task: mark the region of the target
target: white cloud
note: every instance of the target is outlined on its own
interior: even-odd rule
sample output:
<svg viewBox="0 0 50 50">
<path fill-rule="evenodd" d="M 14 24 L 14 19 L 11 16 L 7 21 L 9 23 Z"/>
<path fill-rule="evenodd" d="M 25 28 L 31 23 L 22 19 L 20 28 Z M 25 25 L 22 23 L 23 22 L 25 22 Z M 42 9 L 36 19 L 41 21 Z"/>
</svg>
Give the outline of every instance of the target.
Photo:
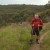
<svg viewBox="0 0 50 50">
<path fill-rule="evenodd" d="M 49 0 L 43 0 L 41 1 L 45 4 L 48 3 Z"/>
<path fill-rule="evenodd" d="M 33 4 L 42 5 L 47 3 L 49 1 L 47 0 L 0 0 L 0 4 Z"/>
</svg>

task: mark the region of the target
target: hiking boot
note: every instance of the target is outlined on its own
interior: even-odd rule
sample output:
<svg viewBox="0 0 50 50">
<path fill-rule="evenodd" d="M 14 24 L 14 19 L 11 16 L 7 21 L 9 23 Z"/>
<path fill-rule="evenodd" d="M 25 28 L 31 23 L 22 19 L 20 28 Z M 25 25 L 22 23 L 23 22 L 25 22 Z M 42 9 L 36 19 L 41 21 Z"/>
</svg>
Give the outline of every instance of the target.
<svg viewBox="0 0 50 50">
<path fill-rule="evenodd" d="M 36 39 L 36 43 L 39 44 L 38 39 Z"/>
<path fill-rule="evenodd" d="M 30 40 L 30 44 L 34 43 L 33 42 L 33 40 Z"/>
</svg>

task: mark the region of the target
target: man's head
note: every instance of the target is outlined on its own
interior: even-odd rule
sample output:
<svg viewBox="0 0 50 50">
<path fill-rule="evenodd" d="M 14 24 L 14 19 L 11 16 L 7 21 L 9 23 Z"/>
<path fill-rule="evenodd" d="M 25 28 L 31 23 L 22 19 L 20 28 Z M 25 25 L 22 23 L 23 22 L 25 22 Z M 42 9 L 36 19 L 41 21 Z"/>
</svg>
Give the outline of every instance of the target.
<svg viewBox="0 0 50 50">
<path fill-rule="evenodd" d="M 35 19 L 38 19 L 39 15 L 37 14 L 35 14 Z"/>
</svg>

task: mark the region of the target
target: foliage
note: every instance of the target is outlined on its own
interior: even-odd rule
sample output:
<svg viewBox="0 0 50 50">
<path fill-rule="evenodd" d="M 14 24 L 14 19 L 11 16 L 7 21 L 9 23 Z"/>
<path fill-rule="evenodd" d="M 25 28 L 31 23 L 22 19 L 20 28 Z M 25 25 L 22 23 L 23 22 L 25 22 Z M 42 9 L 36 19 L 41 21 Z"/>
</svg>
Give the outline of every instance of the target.
<svg viewBox="0 0 50 50">
<path fill-rule="evenodd" d="M 49 4 L 49 6 L 47 5 L 28 5 L 22 4 L 24 5 L 0 5 L 0 25 L 6 25 L 8 23 L 17 23 L 26 21 L 30 22 L 34 16 L 35 13 L 39 13 L 41 17 L 43 20 L 43 22 L 46 22 L 46 19 L 45 19 L 47 16 L 50 17 L 50 8 L 49 10 L 50 6 Z"/>
</svg>

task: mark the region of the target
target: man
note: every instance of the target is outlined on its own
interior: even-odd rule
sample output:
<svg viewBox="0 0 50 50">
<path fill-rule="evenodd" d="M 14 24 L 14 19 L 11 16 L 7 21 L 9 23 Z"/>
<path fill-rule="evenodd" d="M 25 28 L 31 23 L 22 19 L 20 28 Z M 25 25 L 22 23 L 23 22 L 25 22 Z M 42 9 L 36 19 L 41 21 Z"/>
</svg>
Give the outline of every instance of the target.
<svg viewBox="0 0 50 50">
<path fill-rule="evenodd" d="M 43 26 L 43 23 L 41 19 L 39 18 L 38 14 L 35 14 L 35 16 L 33 20 L 32 19 L 30 26 L 31 24 L 32 30 L 31 29 L 31 34 L 30 39 L 31 37 L 30 43 L 32 43 L 33 39 L 33 35 L 37 34 L 36 35 L 36 43 L 39 44 L 38 39 L 39 41 L 39 34 L 40 28 L 44 27 Z"/>
</svg>

